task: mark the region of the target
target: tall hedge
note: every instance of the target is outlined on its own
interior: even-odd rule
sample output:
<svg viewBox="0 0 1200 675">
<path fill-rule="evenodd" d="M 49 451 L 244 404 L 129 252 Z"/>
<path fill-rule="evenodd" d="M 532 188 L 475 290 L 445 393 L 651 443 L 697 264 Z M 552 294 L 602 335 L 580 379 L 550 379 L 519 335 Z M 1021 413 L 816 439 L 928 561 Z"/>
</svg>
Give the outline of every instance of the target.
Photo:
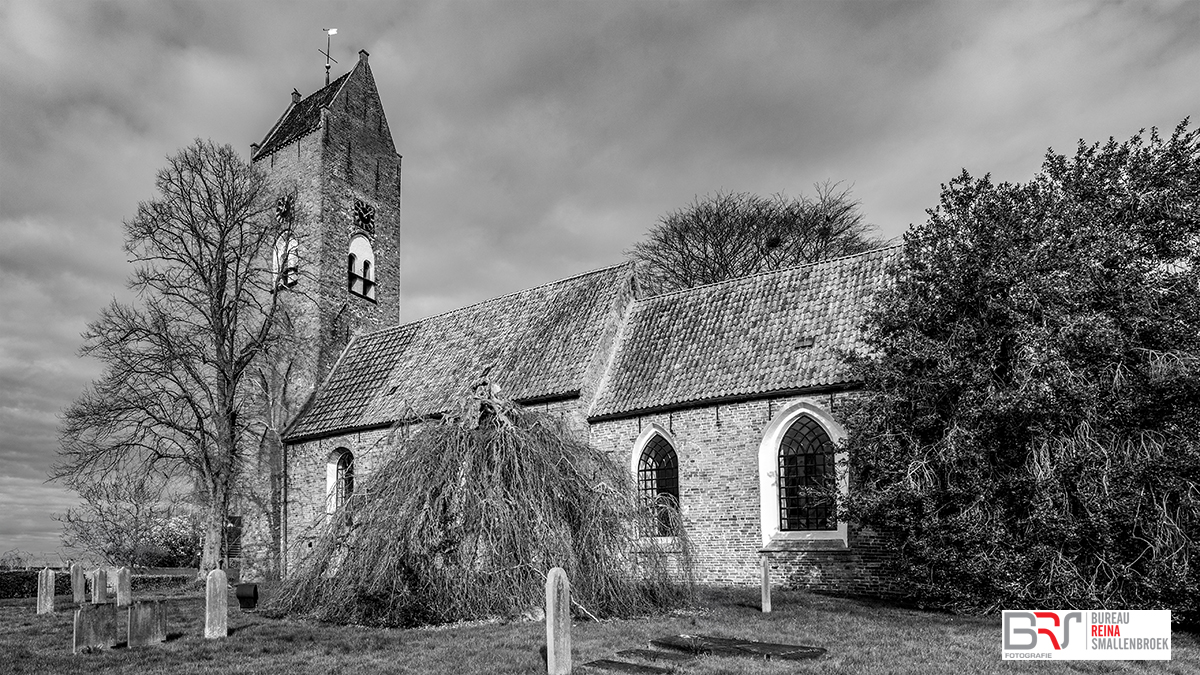
<svg viewBox="0 0 1200 675">
<path fill-rule="evenodd" d="M 998 183 L 964 173 L 943 187 L 940 204 L 906 236 L 893 287 L 883 297 L 868 326 L 869 357 L 857 361 L 868 390 L 852 416 L 849 447 L 854 484 L 849 516 L 897 536 L 898 569 L 914 595 L 931 603 L 963 608 L 1070 607 L 1170 608 L 1195 618 L 1200 607 L 1200 255 L 1200 145 L 1185 119 L 1168 138 L 1142 132 L 1128 141 L 1080 146 L 1074 157 L 1048 153 L 1040 173 L 1026 183 Z"/>
</svg>

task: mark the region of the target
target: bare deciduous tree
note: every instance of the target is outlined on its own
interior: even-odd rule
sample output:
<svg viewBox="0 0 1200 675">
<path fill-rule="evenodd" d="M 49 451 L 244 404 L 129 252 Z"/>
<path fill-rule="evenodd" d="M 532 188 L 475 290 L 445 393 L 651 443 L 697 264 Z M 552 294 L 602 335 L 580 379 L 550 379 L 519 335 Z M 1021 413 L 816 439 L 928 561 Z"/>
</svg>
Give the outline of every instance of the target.
<svg viewBox="0 0 1200 675">
<path fill-rule="evenodd" d="M 270 268 L 271 253 L 285 226 L 272 218 L 266 178 L 228 147 L 199 140 L 172 157 L 156 177 L 159 198 L 139 204 L 136 215 L 126 223 L 125 250 L 137 267 L 128 284 L 139 296 L 136 304 L 111 303 L 84 333 L 83 354 L 101 359 L 106 372 L 65 411 L 60 459 L 50 476 L 74 482 L 97 481 L 120 472 L 158 472 L 192 479 L 205 509 L 201 575 L 217 566 L 231 494 L 241 461 L 256 448 L 261 393 L 255 384 L 256 368 L 268 349 L 280 339 L 276 325 L 279 280 Z"/>
<path fill-rule="evenodd" d="M 645 241 L 637 243 L 628 254 L 636 263 L 643 288 L 653 295 L 864 251 L 878 247 L 881 243 L 869 236 L 873 227 L 864 221 L 859 202 L 837 183 L 816 184 L 816 197 L 789 198 L 781 194 L 765 197 L 748 193 L 719 193 L 696 200 L 686 208 L 667 214 L 649 231 Z"/>
</svg>

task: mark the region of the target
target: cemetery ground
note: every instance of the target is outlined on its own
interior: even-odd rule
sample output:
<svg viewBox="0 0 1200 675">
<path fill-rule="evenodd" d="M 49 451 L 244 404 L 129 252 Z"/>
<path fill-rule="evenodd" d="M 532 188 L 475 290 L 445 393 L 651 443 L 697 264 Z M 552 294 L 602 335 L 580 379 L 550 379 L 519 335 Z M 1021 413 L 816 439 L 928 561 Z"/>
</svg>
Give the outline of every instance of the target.
<svg viewBox="0 0 1200 675">
<path fill-rule="evenodd" d="M 230 673 L 273 675 L 388 673 L 479 675 L 546 673 L 540 650 L 545 646 L 545 621 L 483 622 L 407 630 L 332 625 L 306 621 L 273 619 L 240 610 L 231 591 L 229 598 L 229 638 L 204 640 L 204 602 L 201 585 L 168 594 L 150 594 L 148 598 L 161 598 L 168 608 L 167 643 L 134 649 L 116 648 L 72 656 L 72 619 L 75 607 L 68 596 L 58 596 L 54 615 L 36 615 L 34 598 L 0 600 L 0 673 L 71 675 L 121 673 L 173 674 Z M 663 664 L 682 674 L 866 673 L 922 673 L 1105 672 L 1194 674 L 1200 671 L 1200 636 L 1174 630 L 1172 662 L 1096 662 L 1024 663 L 1000 661 L 1000 617 L 970 617 L 776 589 L 772 614 L 760 613 L 758 588 L 703 590 L 695 609 L 653 618 L 593 622 L 576 620 L 571 632 L 575 673 L 597 672 L 580 667 L 587 661 L 611 658 L 618 651 L 646 647 L 650 639 L 672 634 L 701 634 L 823 647 L 829 653 L 814 661 L 764 662 L 746 658 L 707 656 L 681 665 Z"/>
</svg>

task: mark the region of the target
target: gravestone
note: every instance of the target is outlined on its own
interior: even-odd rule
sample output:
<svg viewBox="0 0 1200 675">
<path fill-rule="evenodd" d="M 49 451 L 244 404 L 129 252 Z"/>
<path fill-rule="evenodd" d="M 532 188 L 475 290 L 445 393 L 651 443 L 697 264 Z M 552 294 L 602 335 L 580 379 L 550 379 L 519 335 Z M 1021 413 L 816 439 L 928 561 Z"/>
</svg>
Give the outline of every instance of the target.
<svg viewBox="0 0 1200 675">
<path fill-rule="evenodd" d="M 127 646 L 130 648 L 164 642 L 166 638 L 166 630 L 165 609 L 160 601 L 138 601 L 128 608 L 127 633 Z"/>
<path fill-rule="evenodd" d="M 106 648 L 114 646 L 117 642 L 117 610 L 115 605 L 110 604 L 88 605 L 84 604 L 76 611 L 74 619 L 73 648 L 73 653 L 77 654 L 82 650 L 92 648 Z"/>
<path fill-rule="evenodd" d="M 571 624 L 570 585 L 566 572 L 562 568 L 554 567 L 547 576 L 546 589 L 546 604 L 547 668 L 548 675 L 569 675 L 572 669 L 570 632 Z"/>
<path fill-rule="evenodd" d="M 70 566 L 71 584 L 74 604 L 83 605 L 86 601 L 86 586 L 84 569 L 82 563 L 76 562 Z"/>
<path fill-rule="evenodd" d="M 54 612 L 55 572 L 48 568 L 44 568 L 38 575 L 37 614 L 48 614 Z"/>
<path fill-rule="evenodd" d="M 219 569 L 214 569 L 207 575 L 206 587 L 205 639 L 224 638 L 228 636 L 227 623 L 227 607 L 228 597 L 227 578 L 225 572 Z"/>
<path fill-rule="evenodd" d="M 107 595 L 108 587 L 106 570 L 103 568 L 98 568 L 92 572 L 92 604 L 103 604 L 107 603 Z"/>
<path fill-rule="evenodd" d="M 770 564 L 769 557 L 765 554 L 761 556 L 761 611 L 769 614 L 772 610 L 771 595 L 770 572 Z"/>
<path fill-rule="evenodd" d="M 128 606 L 132 604 L 131 581 L 131 570 L 128 566 L 117 569 L 116 578 L 116 604 L 119 606 Z"/>
</svg>

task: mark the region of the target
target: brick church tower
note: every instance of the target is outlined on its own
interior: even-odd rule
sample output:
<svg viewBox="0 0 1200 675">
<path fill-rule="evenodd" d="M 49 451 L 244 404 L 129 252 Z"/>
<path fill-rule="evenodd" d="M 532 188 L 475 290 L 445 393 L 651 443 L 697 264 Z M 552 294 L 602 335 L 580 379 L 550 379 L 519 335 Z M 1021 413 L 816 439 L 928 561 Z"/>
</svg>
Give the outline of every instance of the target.
<svg viewBox="0 0 1200 675">
<path fill-rule="evenodd" d="M 294 235 L 287 257 L 289 267 L 296 266 L 296 273 L 288 275 L 289 288 L 308 302 L 290 301 L 297 332 L 309 340 L 311 364 L 301 376 L 309 393 L 326 374 L 352 335 L 400 323 L 400 263 L 399 254 L 401 167 L 365 51 L 360 51 L 358 61 L 352 70 L 304 99 L 294 90 L 290 106 L 260 144 L 252 145 L 252 161 L 272 179 L 280 193 L 279 216 L 291 223 Z"/>
<path fill-rule="evenodd" d="M 294 89 L 290 104 L 262 141 L 251 145 L 251 161 L 269 177 L 277 198 L 276 216 L 292 233 L 275 244 L 273 268 L 285 274 L 277 292 L 283 293 L 284 329 L 297 338 L 275 362 L 276 371 L 269 374 L 267 432 L 257 457 L 247 466 L 233 513 L 245 514 L 231 518 L 237 536 L 227 532 L 227 556 L 232 567 L 240 557 L 243 577 L 266 578 L 277 576 L 287 543 L 281 527 L 285 454 L 279 437 L 329 371 L 352 336 L 400 323 L 400 271 L 401 156 L 397 153 L 365 51 L 361 51 L 353 69 L 305 98 Z"/>
</svg>

